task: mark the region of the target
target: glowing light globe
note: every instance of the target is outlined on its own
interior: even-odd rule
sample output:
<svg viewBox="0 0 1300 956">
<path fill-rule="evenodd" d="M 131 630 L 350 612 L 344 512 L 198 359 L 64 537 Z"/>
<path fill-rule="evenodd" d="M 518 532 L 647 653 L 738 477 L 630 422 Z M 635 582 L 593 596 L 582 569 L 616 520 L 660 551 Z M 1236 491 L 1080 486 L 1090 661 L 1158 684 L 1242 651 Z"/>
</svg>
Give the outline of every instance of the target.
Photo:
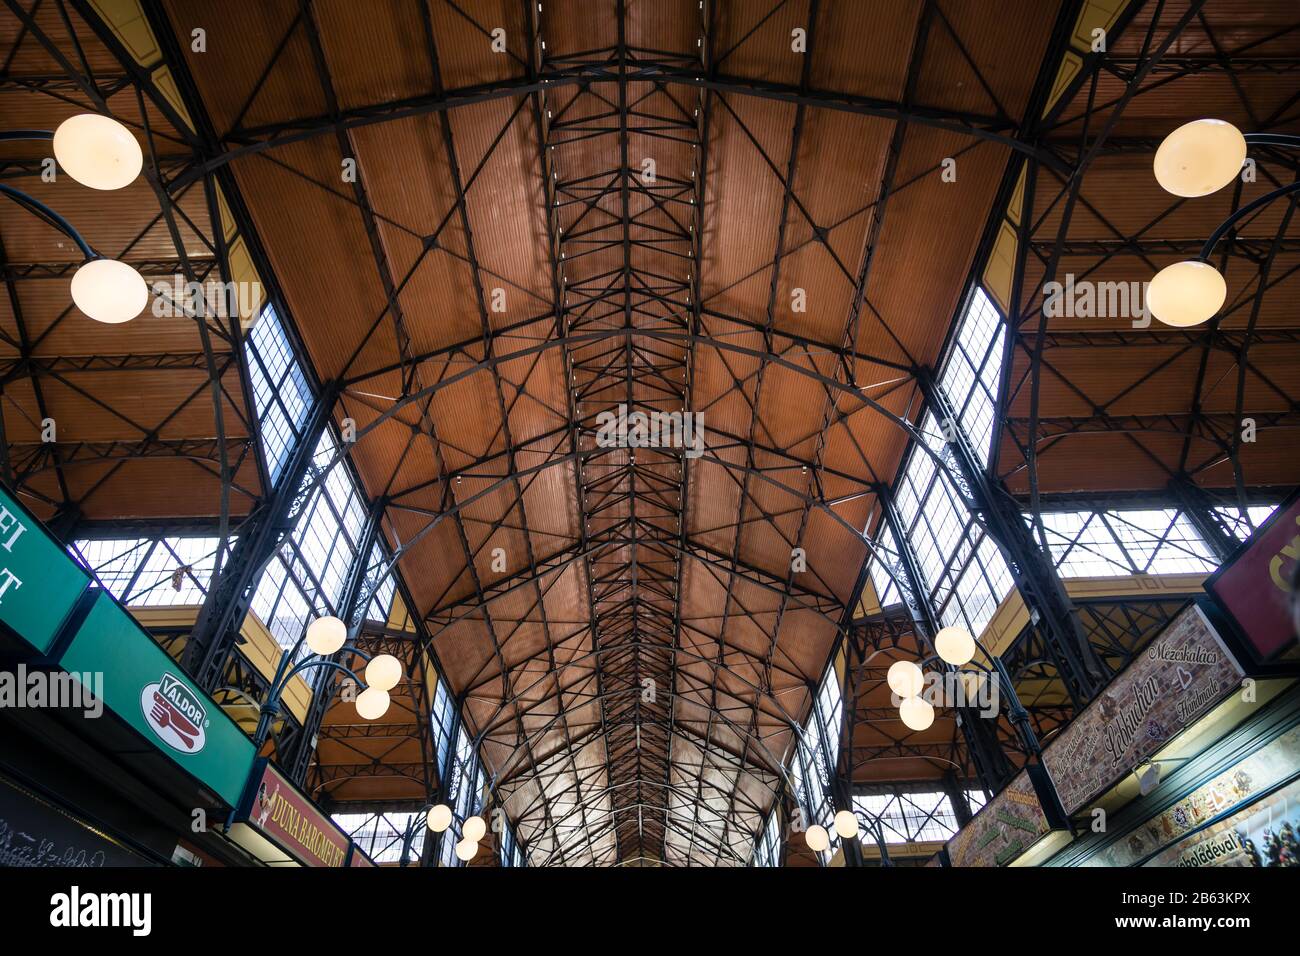
<svg viewBox="0 0 1300 956">
<path fill-rule="evenodd" d="M 1160 186 L 1173 195 L 1190 198 L 1211 194 L 1229 184 L 1242 169 L 1247 153 L 1247 143 L 1238 129 L 1229 123 L 1213 119 L 1200 119 L 1179 127 L 1168 135 L 1157 150 L 1153 163 L 1153 171 Z"/>
<path fill-rule="evenodd" d="M 357 714 L 364 719 L 373 721 L 383 716 L 389 708 L 391 701 L 389 693 L 385 690 L 369 687 L 357 696 L 356 703 Z"/>
<path fill-rule="evenodd" d="M 903 699 L 920 695 L 924 682 L 924 676 L 921 668 L 911 661 L 907 660 L 899 660 L 891 665 L 886 674 L 887 683 L 893 693 Z"/>
<path fill-rule="evenodd" d="M 368 663 L 365 670 L 365 678 L 368 686 L 387 691 L 392 689 L 400 680 L 402 676 L 402 667 L 400 662 L 395 656 L 387 654 L 380 654 L 371 659 Z"/>
<path fill-rule="evenodd" d="M 430 808 L 426 817 L 427 827 L 435 833 L 445 832 L 450 826 L 453 818 L 451 808 L 444 804 L 439 804 Z"/>
<path fill-rule="evenodd" d="M 805 830 L 805 840 L 808 847 L 815 852 L 822 852 L 829 848 L 830 843 L 829 836 L 825 828 L 819 825 L 814 825 Z"/>
<path fill-rule="evenodd" d="M 343 621 L 336 617 L 330 616 L 323 616 L 312 622 L 307 631 L 306 642 L 309 648 L 313 653 L 323 656 L 331 655 L 340 649 L 346 641 L 347 631 L 346 626 Z"/>
<path fill-rule="evenodd" d="M 475 815 L 466 819 L 462 829 L 462 837 L 476 843 L 483 838 L 486 832 L 486 824 L 482 817 Z"/>
<path fill-rule="evenodd" d="M 859 832 L 859 825 L 855 814 L 848 810 L 841 810 L 834 815 L 834 830 L 841 838 L 856 838 Z"/>
<path fill-rule="evenodd" d="M 976 644 L 970 633 L 961 627 L 952 626 L 943 628 L 935 635 L 934 644 L 937 655 L 946 662 L 955 666 L 968 664 L 975 654 Z"/>
<path fill-rule="evenodd" d="M 1146 303 L 1151 314 L 1164 324 L 1176 327 L 1189 327 L 1201 324 L 1212 318 L 1222 307 L 1227 295 L 1226 282 L 1213 266 L 1198 260 L 1188 260 L 1167 266 L 1153 277 L 1147 288 Z"/>
<path fill-rule="evenodd" d="M 922 731 L 930 727 L 934 720 L 934 709 L 929 703 L 918 697 L 914 697 L 903 701 L 899 708 L 902 721 L 908 728 L 914 731 Z"/>
<path fill-rule="evenodd" d="M 136 318 L 147 306 L 149 299 L 149 289 L 144 279 L 137 270 L 123 262 L 102 257 L 88 261 L 78 268 L 71 281 L 71 296 L 77 307 L 90 318 L 108 324 L 120 324 Z"/>
<path fill-rule="evenodd" d="M 127 186 L 137 178 L 143 166 L 142 150 L 136 138 L 124 125 L 110 117 L 99 114 L 89 113 L 71 117 L 60 124 L 53 136 L 53 149 L 58 165 L 77 182 L 97 190 L 115 190 Z"/>
</svg>

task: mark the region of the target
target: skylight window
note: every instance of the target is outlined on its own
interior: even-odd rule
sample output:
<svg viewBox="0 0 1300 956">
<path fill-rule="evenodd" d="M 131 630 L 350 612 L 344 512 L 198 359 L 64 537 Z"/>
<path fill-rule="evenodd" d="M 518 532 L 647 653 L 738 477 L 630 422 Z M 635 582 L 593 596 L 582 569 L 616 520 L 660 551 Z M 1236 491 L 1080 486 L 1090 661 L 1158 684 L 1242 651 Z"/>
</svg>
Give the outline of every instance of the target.
<svg viewBox="0 0 1300 956">
<path fill-rule="evenodd" d="M 215 564 L 215 558 L 220 539 L 215 536 L 194 536 L 170 535 L 156 538 L 104 539 L 79 539 L 69 548 L 70 552 L 90 570 L 105 589 L 126 606 L 179 606 L 200 605 L 204 602 Z"/>
<path fill-rule="evenodd" d="M 1062 577 L 1094 577 L 1178 573 L 1209 573 L 1219 565 L 1216 557 L 1187 517 L 1175 509 L 1044 512 L 1042 518 L 1053 559 Z"/>
<path fill-rule="evenodd" d="M 349 567 L 356 561 L 367 514 L 359 491 L 343 460 L 338 460 L 311 493 L 295 527 L 271 562 L 254 592 L 252 607 L 283 648 L 294 646 L 311 618 L 322 613 L 338 614 Z M 337 443 L 327 430 L 318 442 L 314 457 L 316 468 L 326 467 L 333 458 Z"/>
<path fill-rule="evenodd" d="M 1004 328 L 1001 317 L 993 303 L 981 287 L 976 287 L 965 312 L 958 321 L 952 349 L 939 379 L 939 384 L 957 411 L 962 429 L 984 465 L 988 466 L 1003 359 Z"/>
<path fill-rule="evenodd" d="M 978 637 L 1015 583 L 996 543 L 989 539 L 947 477 L 941 474 L 933 458 L 913 445 L 894 491 L 904 537 L 916 560 L 926 594 L 917 597 L 929 601 L 943 625 L 961 625 Z M 1004 329 L 1000 314 L 982 288 L 977 287 L 957 323 L 952 347 L 937 383 L 957 411 L 959 426 L 985 467 L 988 463 L 994 430 L 996 402 L 1000 386 Z M 945 431 L 931 411 L 921 419 L 920 432 L 927 448 L 940 457 L 947 453 Z M 883 607 L 897 598 L 884 568 L 874 561 L 870 571 Z M 897 545 L 888 527 L 882 526 L 875 544 L 887 552 L 897 552 Z"/>
<path fill-rule="evenodd" d="M 267 304 L 245 340 L 244 350 L 265 458 L 272 482 L 277 483 L 289 454 L 302 437 L 301 429 L 315 399 L 304 371 L 294 354 L 280 319 L 272 306 Z"/>
</svg>

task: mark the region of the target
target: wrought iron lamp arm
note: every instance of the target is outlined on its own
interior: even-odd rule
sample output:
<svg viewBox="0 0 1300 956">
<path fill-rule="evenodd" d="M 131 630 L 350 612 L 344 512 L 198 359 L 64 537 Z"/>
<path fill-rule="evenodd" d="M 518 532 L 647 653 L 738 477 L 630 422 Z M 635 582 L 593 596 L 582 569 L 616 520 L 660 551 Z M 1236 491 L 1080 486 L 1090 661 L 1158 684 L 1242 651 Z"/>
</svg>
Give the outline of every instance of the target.
<svg viewBox="0 0 1300 956">
<path fill-rule="evenodd" d="M 76 243 L 86 260 L 97 259 L 98 255 L 69 221 L 44 203 L 19 189 L 0 183 L 0 193 L 9 197 L 10 199 L 70 238 Z"/>
<path fill-rule="evenodd" d="M 992 654 L 976 642 L 976 649 L 991 662 L 988 666 L 973 661 L 969 662 L 982 672 L 990 675 L 996 682 L 999 697 L 1005 696 L 1007 700 L 1008 719 L 1016 731 L 1027 753 L 1036 758 L 1041 758 L 1042 749 L 1032 726 L 1030 715 L 1018 697 L 1009 673 L 1000 657 Z M 921 661 L 921 667 L 938 662 L 946 664 L 937 654 L 928 657 Z"/>
<path fill-rule="evenodd" d="M 1278 188 L 1253 200 L 1232 213 L 1214 232 L 1206 241 L 1197 257 L 1199 261 L 1208 262 L 1209 258 L 1218 242 L 1234 224 L 1249 214 L 1271 203 L 1281 197 L 1300 190 L 1300 180 Z"/>
<path fill-rule="evenodd" d="M 266 701 L 261 705 L 258 726 L 253 739 L 254 747 L 260 750 L 269 735 L 273 720 L 279 713 L 283 691 L 294 676 L 313 667 L 325 667 L 345 673 L 360 684 L 365 682 L 351 669 L 328 658 L 305 659 L 286 670 L 286 665 L 296 654 L 305 639 L 305 631 L 291 650 L 283 654 L 280 664 L 269 688 Z M 349 651 L 369 662 L 371 656 L 354 645 L 346 644 L 335 653 Z"/>
<path fill-rule="evenodd" d="M 1243 138 L 1248 145 L 1267 145 L 1282 146 L 1294 148 L 1300 148 L 1300 135 L 1281 133 L 1269 133 L 1258 132 L 1243 134 Z"/>
<path fill-rule="evenodd" d="M 280 685 L 275 691 L 276 697 L 280 696 L 287 685 L 295 675 L 310 668 L 322 666 L 338 670 L 353 677 L 359 683 L 364 683 L 353 670 L 337 662 L 327 658 L 305 659 L 293 667 L 284 677 Z M 369 654 L 352 645 L 345 645 L 335 653 L 350 652 L 360 657 L 368 662 L 371 658 Z"/>
</svg>

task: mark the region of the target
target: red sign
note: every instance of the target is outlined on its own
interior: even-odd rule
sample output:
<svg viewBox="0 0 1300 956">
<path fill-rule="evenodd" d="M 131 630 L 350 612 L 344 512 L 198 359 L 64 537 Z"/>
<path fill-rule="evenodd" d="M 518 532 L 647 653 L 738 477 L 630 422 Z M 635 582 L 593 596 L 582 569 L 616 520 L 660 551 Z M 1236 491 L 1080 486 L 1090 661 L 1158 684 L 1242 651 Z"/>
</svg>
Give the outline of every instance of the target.
<svg viewBox="0 0 1300 956">
<path fill-rule="evenodd" d="M 1296 626 L 1291 607 L 1292 595 L 1291 583 L 1300 559 L 1300 497 L 1294 497 L 1289 503 L 1280 507 L 1263 529 L 1257 531 L 1246 548 L 1207 581 L 1206 588 L 1232 618 L 1260 661 L 1271 660 L 1296 639 Z"/>
<path fill-rule="evenodd" d="M 369 857 L 354 844 L 352 850 L 349 867 L 375 867 L 376 865 Z"/>
<path fill-rule="evenodd" d="M 305 797 L 293 787 L 268 763 L 265 767 L 249 811 L 249 822 L 306 865 L 316 867 L 343 867 L 351 841 Z"/>
</svg>

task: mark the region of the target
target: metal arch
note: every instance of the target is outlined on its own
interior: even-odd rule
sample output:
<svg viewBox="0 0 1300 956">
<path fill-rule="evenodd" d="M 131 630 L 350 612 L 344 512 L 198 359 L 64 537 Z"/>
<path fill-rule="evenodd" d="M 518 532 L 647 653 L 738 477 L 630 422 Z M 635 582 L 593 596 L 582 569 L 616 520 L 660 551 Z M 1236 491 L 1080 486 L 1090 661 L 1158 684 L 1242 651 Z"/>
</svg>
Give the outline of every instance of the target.
<svg viewBox="0 0 1300 956">
<path fill-rule="evenodd" d="M 573 333 L 548 339 L 541 343 L 481 360 L 413 393 L 399 397 L 373 420 L 356 430 L 357 441 L 394 416 L 401 410 L 487 369 L 558 348 L 566 348 L 613 339 L 645 338 L 673 342 L 681 342 L 750 357 L 812 379 L 827 388 L 853 397 L 904 431 L 913 439 L 920 439 L 920 433 L 910 421 L 898 417 L 867 395 L 857 386 L 802 366 L 774 353 L 735 344 L 700 334 L 658 329 L 610 328 L 588 332 Z M 930 454 L 940 466 L 938 458 L 931 450 Z"/>
<path fill-rule="evenodd" d="M 715 769 L 721 767 L 732 773 L 750 776 L 776 793 L 781 786 L 790 784 L 788 772 L 775 773 L 768 768 L 747 764 L 730 752 L 719 749 L 711 742 L 674 724 L 670 726 L 659 722 L 651 722 L 643 726 L 662 726 L 667 736 L 677 735 L 691 742 L 700 752 L 732 760 L 721 759 Z M 490 785 L 489 790 L 503 806 L 509 803 L 523 785 L 536 782 L 545 793 L 543 786 L 547 781 L 575 773 L 575 771 L 562 767 L 532 772 L 529 776 L 516 776 Z M 571 746 L 579 751 L 598 740 L 604 740 L 616 731 L 626 733 L 626 728 L 638 726 L 631 722 L 622 722 L 613 729 L 596 723 L 574 739 Z M 561 791 L 536 798 L 516 812 L 516 820 L 523 820 L 544 800 L 568 794 L 571 790 L 580 793 L 583 781 L 577 781 Z M 598 774 L 605 769 L 603 765 L 594 765 L 576 773 Z M 709 783 L 710 788 L 720 794 L 731 796 L 731 792 L 718 785 Z M 766 808 L 750 803 L 749 809 L 760 816 Z M 542 763 L 565 756 L 565 751 L 558 751 Z M 762 779 L 764 775 L 777 783 L 775 787 Z M 667 756 L 661 758 L 665 764 L 670 762 Z"/>
<path fill-rule="evenodd" d="M 737 736 L 747 740 L 758 740 L 754 731 L 736 724 L 714 705 L 705 706 L 692 698 L 691 703 L 712 714 L 716 714 Z M 798 722 L 786 712 L 769 692 L 741 678 L 736 677 L 764 698 L 776 704 L 780 713 L 776 714 L 766 711 L 768 715 L 782 719 L 788 728 L 797 734 L 801 732 Z M 619 652 L 627 653 L 627 648 L 622 646 L 608 646 L 594 651 L 570 663 L 566 662 L 565 667 L 575 666 L 586 660 L 600 657 L 607 653 Z M 632 687 L 592 696 L 583 703 L 618 695 L 640 693 L 640 687 Z M 773 754 L 760 742 L 758 748 L 772 762 L 770 767 L 754 766 L 771 772 L 772 767 L 784 767 L 778 755 Z M 674 652 L 697 662 L 712 665 L 715 669 L 722 667 L 710 659 L 694 653 L 678 649 Z M 489 739 L 498 728 L 490 724 L 475 736 L 479 742 Z M 541 727 L 529 733 L 527 740 L 548 732 L 557 717 Z M 517 702 L 522 695 L 517 695 L 501 702 L 497 711 L 498 715 Z M 509 767 L 522 742 L 500 764 L 501 768 L 494 776 L 494 780 L 504 769 Z M 590 680 L 590 675 L 562 689 L 569 693 L 580 684 Z M 663 696 L 686 696 L 683 692 L 666 692 Z M 536 706 L 547 703 L 550 698 L 542 698 L 536 702 Z M 507 776 L 501 783 L 508 782 L 514 778 Z M 779 775 L 785 778 L 786 772 L 782 769 Z M 688 693 L 696 693 L 699 689 L 693 689 Z"/>
<path fill-rule="evenodd" d="M 454 516 L 472 504 L 524 476 L 531 476 L 556 466 L 578 461 L 585 461 L 608 454 L 608 450 L 599 448 L 577 453 L 560 454 L 546 462 L 518 470 L 511 474 L 496 480 L 431 516 L 430 522 L 396 548 L 383 574 L 372 583 L 372 590 L 385 578 L 394 572 L 402 555 L 420 541 L 447 516 Z M 697 458 L 728 470 L 752 475 L 784 492 L 795 500 L 823 511 L 834 521 L 860 538 L 868 551 L 874 554 L 874 545 L 860 530 L 849 524 L 833 508 L 830 502 L 802 493 L 797 489 L 756 469 L 749 469 L 706 452 Z M 309 493 L 333 467 L 334 461 L 320 467 L 315 477 L 306 484 L 301 494 Z M 404 507 L 409 512 L 428 514 L 426 509 Z M 942 472 L 953 481 L 945 461 Z M 336 454 L 335 462 L 344 456 Z M 943 463 L 943 458 L 930 451 Z M 669 450 L 657 449 L 666 454 Z"/>
<path fill-rule="evenodd" d="M 670 812 L 664 816 L 665 835 L 670 829 L 687 837 L 692 841 L 699 840 L 711 845 L 714 850 L 713 856 L 718 857 L 724 856 L 743 866 L 747 861 L 727 845 L 700 835 L 694 828 L 690 833 L 674 828 L 673 823 L 675 816 Z M 608 786 L 591 795 L 598 799 L 619 790 L 634 786 L 645 786 L 677 794 L 686 799 L 694 799 L 698 796 L 687 790 L 654 780 L 632 780 Z M 616 829 L 617 825 L 614 821 L 618 814 L 642 809 L 646 804 L 633 803 L 618 807 L 613 807 L 605 814 L 610 820 L 600 825 L 605 829 L 588 835 L 588 844 L 604 835 L 605 830 Z M 582 805 L 577 805 L 556 822 L 562 822 L 582 810 Z M 547 866 L 559 851 L 559 842 L 557 838 L 557 849 L 550 852 L 540 865 Z M 755 815 L 762 815 L 755 809 Z"/>
<path fill-rule="evenodd" d="M 649 68 L 655 68 L 655 56 L 649 52 L 637 50 L 620 43 L 617 47 L 603 52 L 600 57 L 593 57 L 588 65 L 567 61 L 561 72 L 573 71 L 573 79 L 557 85 L 570 86 L 575 84 L 580 88 L 601 85 L 612 87 L 616 82 L 625 87 L 628 82 L 646 83 L 655 82 L 676 84 L 695 88 L 705 96 L 713 96 L 720 100 L 729 95 L 765 97 L 792 104 L 800 113 L 805 109 L 842 109 L 867 115 L 884 115 L 897 120 L 896 134 L 901 137 L 901 132 L 911 123 L 934 126 L 935 121 L 954 124 L 965 128 L 973 124 L 987 131 L 998 129 L 1010 129 L 1014 126 L 1002 116 L 990 117 L 969 116 L 956 118 L 949 114 L 928 117 L 911 109 L 909 99 L 906 95 L 900 103 L 875 102 L 852 98 L 844 98 L 836 94 L 811 89 L 806 80 L 798 87 L 783 87 L 766 84 L 754 84 L 747 81 L 737 81 L 715 71 L 695 70 L 676 62 L 662 64 L 666 67 L 662 72 L 654 74 L 656 81 L 640 71 Z M 289 123 L 280 129 L 265 128 L 261 130 L 236 132 L 235 137 L 252 138 L 266 137 L 259 142 L 250 142 L 244 147 L 238 147 L 226 154 L 237 153 L 241 148 L 251 152 L 262 152 L 281 143 L 299 141 L 308 135 L 312 136 L 331 133 L 345 139 L 354 121 L 356 126 L 365 125 L 371 122 L 383 122 L 403 115 L 438 114 L 440 121 L 445 123 L 446 111 L 467 102 L 478 102 L 482 99 L 464 98 L 457 97 L 477 97 L 484 98 L 517 97 L 522 105 L 526 101 L 530 102 L 535 111 L 544 95 L 552 88 L 546 78 L 553 71 L 543 70 L 540 61 L 528 76 L 532 84 L 502 84 L 480 88 L 472 93 L 436 90 L 434 95 L 424 98 L 417 102 L 408 102 L 404 104 L 389 104 L 384 110 L 368 108 L 346 115 L 335 108 L 328 119 L 319 119 L 320 129 L 314 129 Z M 655 330 L 661 332 L 658 336 L 639 330 L 632 332 L 626 329 L 609 330 L 607 340 L 614 353 L 618 353 L 620 345 L 624 354 L 630 355 L 634 347 L 631 340 L 634 335 L 639 338 L 658 338 L 660 342 L 673 345 L 683 344 L 689 347 L 710 348 L 725 351 L 730 343 L 702 334 L 705 328 L 700 325 L 700 318 L 708 318 L 709 310 L 701 308 L 698 293 L 698 269 L 696 269 L 696 291 L 691 297 L 692 307 L 682 308 L 682 303 L 675 303 L 675 307 L 682 312 L 681 318 L 688 323 L 684 328 L 690 331 L 679 333 L 675 329 Z M 527 576 L 517 581 L 504 590 L 494 587 L 486 587 L 480 582 L 476 582 L 476 593 L 479 603 L 478 609 L 486 615 L 487 607 L 495 598 L 516 588 L 534 586 L 540 587 L 547 574 L 559 573 L 557 566 L 549 564 L 564 551 L 539 560 L 530 554 Z M 739 468 L 733 463 L 720 460 L 714 455 L 711 463 L 719 467 L 727 468 L 732 479 L 747 486 L 756 478 L 760 481 L 767 481 L 788 491 L 797 491 L 782 483 L 774 475 L 779 475 L 779 471 L 769 474 L 764 474 L 753 466 L 753 456 L 756 449 L 752 433 L 748 447 L 749 459 L 746 466 Z M 807 366 L 790 361 L 788 352 L 775 353 L 770 349 L 764 358 L 756 354 L 750 357 L 759 357 L 760 365 L 758 373 L 760 379 L 769 364 L 781 364 L 777 359 L 785 360 L 786 364 L 801 375 L 817 377 L 822 375 L 818 358 L 810 358 Z M 1029 153 L 1034 160 L 1046 167 L 1061 169 L 1064 165 L 1056 152 L 1040 149 L 1036 146 L 1031 149 L 1025 146 L 1020 137 L 1010 136 L 1007 145 L 1021 153 Z M 493 350 L 494 343 L 499 340 L 496 335 L 485 335 L 474 342 L 460 347 L 466 352 L 474 345 L 482 345 L 486 358 L 468 373 L 488 369 L 496 370 L 498 361 L 506 361 L 510 359 L 496 356 Z M 543 467 L 548 468 L 553 464 L 583 462 L 579 448 L 579 435 L 582 427 L 576 415 L 570 415 L 568 424 L 572 455 L 566 458 L 545 463 Z M 1101 414 L 1090 420 L 1098 427 L 1128 429 L 1150 425 L 1155 422 L 1155 418 L 1145 421 L 1124 421 L 1118 417 Z M 1077 425 L 1077 422 L 1044 418 L 1034 418 L 1034 428 L 1041 434 L 1046 433 L 1048 439 L 1060 434 L 1060 430 Z M 800 500 L 803 505 L 802 520 L 807 521 L 813 507 L 826 508 L 832 515 L 834 503 L 825 501 L 819 494 L 805 493 Z M 531 476 L 510 466 L 508 475 L 502 478 L 496 487 L 507 487 L 513 484 L 517 499 L 521 497 L 520 481 Z M 620 539 L 610 538 L 591 548 L 584 547 L 585 536 L 575 556 L 565 559 L 559 568 L 565 567 L 570 562 L 579 558 L 585 559 L 597 551 L 597 547 L 614 546 Z M 210 170 L 196 164 L 193 182 L 202 181 L 206 187 L 210 182 L 210 176 L 216 172 L 216 167 Z M 920 444 L 927 454 L 935 456 L 922 436 L 902 420 L 903 427 L 908 431 L 913 442 Z M 553 321 L 558 329 L 564 320 L 564 308 L 558 307 L 552 310 L 552 314 L 542 319 L 528 320 L 532 322 Z M 680 599 L 680 571 L 686 557 L 686 548 L 680 546 L 675 553 L 679 577 L 676 594 Z M 664 626 L 657 616 L 653 620 L 643 617 L 635 626 L 642 626 L 653 631 Z M 519 449 L 513 441 L 507 440 L 507 451 L 495 458 L 505 461 L 513 457 Z M 633 285 L 634 280 L 625 277 L 625 284 L 622 289 L 625 299 L 630 297 L 630 292 L 635 290 L 639 296 L 644 291 Z M 1250 330 L 1242 338 L 1241 352 L 1253 341 L 1258 341 L 1261 333 Z M 467 184 L 461 183 L 457 189 L 458 199 L 456 206 L 463 214 Z M 383 571 L 384 575 L 392 574 L 397 577 L 397 564 L 401 551 Z M 423 618 L 425 624 L 437 613 L 431 610 L 426 616 L 419 613 L 420 609 L 412 607 L 416 618 Z M 844 351 L 827 350 L 827 359 L 832 361 L 837 357 L 844 361 Z M 786 203 L 790 202 L 792 175 L 785 177 Z M 644 501 L 651 496 L 634 485 L 630 493 L 634 499 L 639 493 Z M 644 539 L 639 547 L 646 549 L 667 547 L 661 542 L 646 543 Z M 696 206 L 697 238 L 702 229 L 698 228 L 702 220 L 701 203 Z M 632 523 L 629 530 L 625 529 L 620 533 L 636 535 L 643 526 Z M 733 570 L 728 585 L 739 577 L 743 580 L 756 580 Z M 1178 69 L 1205 69 L 1204 65 L 1178 63 Z M 392 305 L 393 276 L 389 276 L 386 284 L 390 299 L 389 311 Z M 628 111 L 625 107 L 617 112 L 621 115 L 620 121 L 626 130 Z M 938 464 L 942 473 L 948 476 L 945 480 L 953 481 L 953 477 L 942 461 Z M 623 176 L 618 187 L 626 195 L 629 188 L 627 179 Z M 837 393 L 833 389 L 837 387 L 823 380 L 822 384 L 826 387 L 828 397 Z M 1227 338 L 1217 341 L 1213 347 L 1232 348 Z M 184 178 L 172 180 L 170 185 L 178 189 L 184 185 Z M 500 639 L 494 629 L 492 640 L 499 654 Z M 378 373 L 367 373 L 362 378 L 349 382 L 349 387 L 360 383 L 367 377 Z M 418 409 L 424 402 L 411 396 L 413 408 Z M 452 513 L 453 520 L 460 522 L 459 509 L 463 505 L 456 505 L 458 510 Z M 733 436 L 728 436 L 737 442 L 737 447 L 745 445 L 744 439 Z M 869 255 L 863 267 L 863 285 L 870 260 Z M 556 645 L 548 627 L 547 632 L 548 645 Z M 496 387 L 499 395 L 501 385 L 500 376 L 494 376 Z M 464 550 L 473 565 L 473 555 L 467 545 Z M 713 315 L 720 320 L 740 322 L 736 319 Z M 1036 367 L 1048 370 L 1049 364 L 1045 360 Z M 474 271 L 475 281 L 479 278 L 480 269 L 475 264 Z M 404 355 L 404 363 L 409 366 L 414 358 Z M 402 507 L 395 502 L 387 501 L 382 503 L 392 507 Z M 614 67 L 616 62 L 627 64 L 627 69 Z M 851 386 L 846 383 L 840 390 L 850 392 Z M 980 138 L 988 138 L 967 130 L 970 135 Z M 428 648 L 429 640 L 421 643 L 422 650 Z M 213 261 L 213 269 L 221 262 L 219 257 Z M 1008 427 L 1013 428 L 1022 423 L 1012 421 Z M 864 482 L 864 493 L 870 493 L 871 489 Z M 624 309 L 630 311 L 633 307 L 625 301 Z M 644 606 L 638 610 L 643 615 L 648 614 Z M 861 536 L 863 529 L 850 529 Z M 815 455 L 814 461 L 807 463 L 815 468 L 817 463 Z M 700 144 L 707 147 L 707 135 Z M 439 480 L 451 481 L 450 474 Z M 628 221 L 625 216 L 623 227 L 626 231 Z M 769 334 L 782 335 L 772 331 L 768 322 Z M 157 453 L 162 449 L 156 446 L 151 452 Z M 636 561 L 629 566 L 634 573 Z M 625 266 L 625 272 L 633 271 L 630 266 Z M 1041 346 L 1044 338 L 1040 335 L 1038 341 Z M 577 344 L 582 345 L 584 341 L 573 339 Z M 539 115 L 535 112 L 538 124 L 541 125 Z M 636 614 L 638 609 L 634 605 L 632 613 Z M 435 445 L 437 445 L 436 435 L 432 435 Z M 360 559 L 364 561 L 368 555 L 361 555 Z M 596 615 L 593 608 L 593 628 Z M 340 459 L 349 452 L 340 453 Z M 718 564 L 710 564 L 710 567 L 717 568 Z M 1243 362 L 1243 375 L 1247 364 Z M 420 509 L 407 509 L 416 513 Z M 625 691 L 615 690 L 614 695 Z M 780 257 L 780 249 L 778 245 L 778 262 Z M 125 357 L 124 361 L 130 362 L 130 357 Z M 763 331 L 760 325 L 755 331 Z M 1262 249 L 1256 253 L 1263 256 Z M 80 0 L 75 1 L 80 9 Z M 317 121 L 308 119 L 309 124 Z M 450 607 L 456 608 L 461 605 L 457 604 Z M 684 74 L 694 74 L 689 78 Z M 904 369 L 910 374 L 912 369 Z M 1278 424 L 1288 424 L 1289 420 Z M 1219 426 L 1211 424 L 1207 428 Z M 434 520 L 442 520 L 440 515 Z M 634 539 L 624 537 L 624 541 Z M 841 525 L 846 523 L 840 518 Z M 507 92 L 506 86 L 512 87 Z M 850 599 L 847 604 L 854 603 Z M 831 382 L 839 381 L 832 378 Z M 525 4 L 526 9 L 531 5 Z M 565 345 L 559 347 L 569 348 Z"/>
<path fill-rule="evenodd" d="M 591 51 L 585 62 L 569 57 L 563 69 L 540 69 L 527 78 L 475 85 L 389 102 L 342 110 L 329 115 L 233 130 L 224 139 L 225 151 L 207 155 L 195 168 L 174 181 L 179 187 L 243 157 L 321 136 L 505 98 L 523 98 L 549 90 L 573 86 L 588 88 L 594 83 L 617 82 L 617 48 Z M 904 105 L 884 99 L 804 87 L 794 87 L 705 72 L 663 59 L 661 52 L 623 46 L 633 67 L 627 78 L 633 82 L 659 81 L 700 88 L 713 92 L 751 96 L 791 104 L 887 119 L 962 134 L 998 144 L 1049 163 L 1058 162 L 1040 148 L 1009 133 L 1013 125 L 1006 118 Z"/>
</svg>

